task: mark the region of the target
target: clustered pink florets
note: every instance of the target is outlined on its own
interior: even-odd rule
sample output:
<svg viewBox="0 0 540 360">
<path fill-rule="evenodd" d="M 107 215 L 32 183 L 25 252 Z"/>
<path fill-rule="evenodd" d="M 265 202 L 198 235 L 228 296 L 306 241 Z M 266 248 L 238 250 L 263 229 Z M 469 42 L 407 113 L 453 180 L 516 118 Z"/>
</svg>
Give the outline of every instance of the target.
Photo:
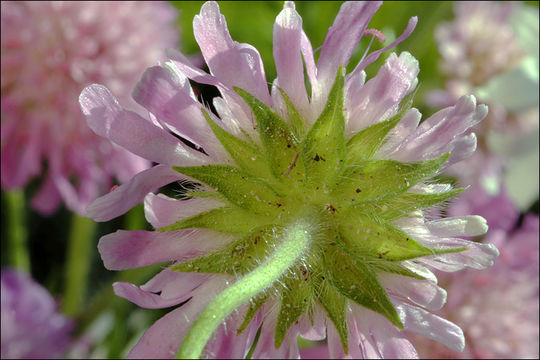
<svg viewBox="0 0 540 360">
<path fill-rule="evenodd" d="M 70 209 L 83 214 L 87 204 L 110 187 L 114 178 L 122 183 L 150 165 L 148 161 L 132 154 L 93 134 L 86 125 L 77 103 L 73 101 L 87 83 L 102 82 L 118 93 L 124 94 L 122 100 L 132 108 L 138 106 L 129 99 L 129 91 L 135 84 L 141 71 L 161 59 L 165 48 L 177 46 L 179 31 L 172 26 L 177 13 L 168 3 L 93 2 L 22 2 L 2 1 L 1 6 L 1 47 L 2 51 L 1 110 L 1 181 L 3 190 L 25 187 L 31 180 L 43 175 L 41 187 L 31 202 L 34 208 L 45 215 L 55 211 L 62 201 Z"/>
</svg>

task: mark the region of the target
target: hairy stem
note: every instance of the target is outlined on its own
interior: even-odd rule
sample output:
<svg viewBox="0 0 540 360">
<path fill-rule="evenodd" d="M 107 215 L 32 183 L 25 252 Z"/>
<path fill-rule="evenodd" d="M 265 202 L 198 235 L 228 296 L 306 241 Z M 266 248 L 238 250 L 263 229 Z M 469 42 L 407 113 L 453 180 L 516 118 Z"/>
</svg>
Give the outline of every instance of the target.
<svg viewBox="0 0 540 360">
<path fill-rule="evenodd" d="M 267 289 L 287 271 L 296 260 L 304 254 L 310 243 L 311 235 L 310 223 L 304 219 L 300 219 L 284 230 L 282 242 L 276 248 L 273 253 L 268 256 L 262 264 L 217 295 L 198 316 L 186 335 L 180 347 L 177 358 L 200 358 L 206 344 L 216 329 L 232 311 L 259 293 Z"/>
</svg>

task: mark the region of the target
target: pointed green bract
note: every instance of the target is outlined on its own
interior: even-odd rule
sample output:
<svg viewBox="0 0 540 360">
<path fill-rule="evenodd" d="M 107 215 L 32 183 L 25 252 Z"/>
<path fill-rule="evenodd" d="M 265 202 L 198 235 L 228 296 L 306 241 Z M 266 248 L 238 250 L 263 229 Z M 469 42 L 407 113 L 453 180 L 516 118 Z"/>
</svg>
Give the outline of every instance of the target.
<svg viewBox="0 0 540 360">
<path fill-rule="evenodd" d="M 388 220 L 392 220 L 397 218 L 409 216 L 414 211 L 432 206 L 448 200 L 454 197 L 466 189 L 460 188 L 440 193 L 426 193 L 422 194 L 418 193 L 405 193 L 388 201 L 384 202 L 380 204 L 379 216 L 384 219 Z"/>
<path fill-rule="evenodd" d="M 332 284 L 340 293 L 359 304 L 386 317 L 390 322 L 399 328 L 403 330 L 403 325 L 393 305 L 390 301 L 386 292 L 378 280 L 375 272 L 363 262 L 357 261 L 346 252 L 339 246 L 333 246 L 325 254 L 325 270 L 329 280 Z"/>
<path fill-rule="evenodd" d="M 370 160 L 362 162 L 357 165 L 347 168 L 342 177 L 349 181 L 334 190 L 333 195 L 337 203 L 348 204 L 352 205 L 356 202 L 361 202 L 382 201 L 398 195 L 402 193 L 422 180 L 429 178 L 436 174 L 441 165 L 447 160 L 449 154 L 445 154 L 437 158 L 413 163 L 403 163 L 391 160 Z"/>
<path fill-rule="evenodd" d="M 237 168 L 227 165 L 206 165 L 194 167 L 173 167 L 176 171 L 205 183 L 220 193 L 232 203 L 242 208 L 265 214 L 271 214 L 275 208 L 279 208 L 281 203 L 280 198 L 274 191 L 263 182 L 257 178 Z"/>
<path fill-rule="evenodd" d="M 268 224 L 269 218 L 265 216 L 258 215 L 238 207 L 221 207 L 216 209 L 210 210 L 182 220 L 157 230 L 161 232 L 174 231 L 182 229 L 195 228 L 202 228 L 227 233 L 234 233 L 243 234 L 248 233 L 254 229 Z"/>
<path fill-rule="evenodd" d="M 321 284 L 320 291 L 317 298 L 318 302 L 322 305 L 331 321 L 334 325 L 339 335 L 345 354 L 348 354 L 348 328 L 346 318 L 346 298 L 337 291 L 333 286 L 329 284 L 327 280 L 323 280 Z"/>
<path fill-rule="evenodd" d="M 302 162 L 298 157 L 299 151 L 297 147 L 298 141 L 292 133 L 286 123 L 268 106 L 240 88 L 235 88 L 235 90 L 248 104 L 253 112 L 259 128 L 260 135 L 265 151 L 267 161 L 275 177 L 280 178 L 284 175 L 289 175 L 296 179 L 300 179 L 304 177 L 304 171 Z"/>
<path fill-rule="evenodd" d="M 233 135 L 223 129 L 213 121 L 205 110 L 202 109 L 204 116 L 215 135 L 227 151 L 238 166 L 242 169 L 251 174 L 263 177 L 267 177 L 269 173 L 264 156 L 258 149 Z"/>
<path fill-rule="evenodd" d="M 228 247 L 174 266 L 171 271 L 227 274 L 231 275 L 244 274 L 256 267 L 257 263 L 265 256 L 271 241 L 271 230 L 267 228 L 263 228 L 245 236 Z"/>
<path fill-rule="evenodd" d="M 390 261 L 401 261 L 422 256 L 433 255 L 434 253 L 432 249 L 425 247 L 420 244 L 404 232 L 390 225 L 379 219 L 370 218 L 357 213 L 351 214 L 343 217 L 339 227 L 339 232 L 343 243 L 350 252 L 358 256 L 365 257 L 373 256 L 382 259 Z"/>
<path fill-rule="evenodd" d="M 414 278 L 421 280 L 426 280 L 426 278 L 408 269 L 402 265 L 398 262 L 392 262 L 383 260 L 375 259 L 371 259 L 371 261 L 368 260 L 369 265 L 376 269 L 376 270 L 391 273 Z"/>
<path fill-rule="evenodd" d="M 246 314 L 243 322 L 240 326 L 237 331 L 237 335 L 241 334 L 249 324 L 260 308 L 265 303 L 269 296 L 269 292 L 263 292 L 251 299 L 249 308 Z"/>
<path fill-rule="evenodd" d="M 347 155 L 346 164 L 351 165 L 370 158 L 372 157 L 384 142 L 389 132 L 396 126 L 411 107 L 414 93 L 411 93 L 403 102 L 404 104 L 399 112 L 389 119 L 372 125 L 366 128 L 361 130 L 350 139 L 347 144 Z"/>
<path fill-rule="evenodd" d="M 285 279 L 285 285 L 281 293 L 282 297 L 281 305 L 275 330 L 274 344 L 276 349 L 280 347 L 289 329 L 306 311 L 309 306 L 312 302 L 312 287 L 308 279 L 299 279 L 299 281 Z"/>
<path fill-rule="evenodd" d="M 292 102 L 286 93 L 280 88 L 278 88 L 286 104 L 288 112 L 288 117 L 291 125 L 291 129 L 293 133 L 298 139 L 302 139 L 305 134 L 305 129 L 304 124 L 298 112 L 294 106 Z"/>
<path fill-rule="evenodd" d="M 312 188 L 317 186 L 324 190 L 330 189 L 334 187 L 338 177 L 342 171 L 346 155 L 346 147 L 344 134 L 345 124 L 343 111 L 344 101 L 344 70 L 342 66 L 338 70 L 335 82 L 329 94 L 326 106 L 317 120 L 307 134 L 302 144 L 302 155 L 306 169 L 309 183 Z"/>
</svg>

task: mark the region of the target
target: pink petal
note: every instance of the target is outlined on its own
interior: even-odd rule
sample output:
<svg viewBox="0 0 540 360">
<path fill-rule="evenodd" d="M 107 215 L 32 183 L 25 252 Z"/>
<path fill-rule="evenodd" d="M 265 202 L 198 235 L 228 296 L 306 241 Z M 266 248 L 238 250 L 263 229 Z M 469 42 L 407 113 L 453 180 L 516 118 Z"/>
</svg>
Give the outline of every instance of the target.
<svg viewBox="0 0 540 360">
<path fill-rule="evenodd" d="M 471 134 L 458 138 L 450 143 L 451 147 L 451 154 L 447 161 L 443 165 L 440 170 L 443 170 L 452 165 L 468 158 L 473 155 L 476 150 L 477 146 L 477 138 L 475 133 L 469 133 Z"/>
<path fill-rule="evenodd" d="M 163 285 L 168 287 L 168 292 L 162 291 L 162 289 L 151 291 L 146 291 L 142 288 L 130 283 L 124 282 L 114 282 L 113 287 L 114 291 L 117 296 L 124 298 L 141 307 L 149 309 L 154 309 L 170 307 L 178 304 L 186 300 L 192 295 L 192 291 L 206 281 L 209 275 L 194 273 L 186 273 L 174 272 L 176 275 L 175 280 Z"/>
<path fill-rule="evenodd" d="M 247 354 L 252 344 L 251 334 L 257 331 L 258 327 L 253 326 L 256 322 L 252 322 L 241 334 L 237 335 L 237 331 L 244 319 L 248 306 L 245 304 L 232 312 L 218 328 L 215 334 L 206 347 L 206 351 L 208 358 L 217 359 L 243 359 Z"/>
<path fill-rule="evenodd" d="M 224 205 L 220 202 L 209 198 L 194 198 L 186 200 L 181 200 L 170 198 L 162 194 L 156 195 L 152 193 L 148 193 L 144 201 L 145 216 L 147 220 L 154 228 L 158 229 L 172 224 L 180 220 L 215 208 Z"/>
<path fill-rule="evenodd" d="M 437 278 L 433 272 L 426 267 L 421 264 L 419 264 L 409 260 L 405 261 L 402 261 L 401 264 L 409 270 L 421 276 L 434 283 L 437 283 Z"/>
<path fill-rule="evenodd" d="M 146 70 L 132 94 L 134 100 L 154 114 L 158 119 L 167 123 L 167 127 L 179 135 L 201 147 L 211 156 L 215 154 L 220 158 L 219 154 L 227 154 L 213 134 L 201 111 L 202 105 L 193 98 L 187 77 L 181 77 L 171 69 L 155 66 Z"/>
<path fill-rule="evenodd" d="M 44 182 L 37 193 L 32 200 L 32 207 L 42 214 L 48 215 L 53 213 L 57 209 L 61 202 L 60 194 L 57 189 L 51 171 L 49 170 Z"/>
<path fill-rule="evenodd" d="M 325 331 L 326 327 L 325 323 L 326 315 L 324 311 L 319 304 L 315 304 L 313 312 L 313 325 L 311 321 L 308 316 L 302 316 L 299 320 L 299 331 L 301 336 L 305 339 L 313 341 L 319 341 L 324 340 L 326 335 Z"/>
<path fill-rule="evenodd" d="M 388 273 L 379 273 L 378 277 L 382 285 L 387 289 L 391 296 L 396 295 L 400 296 L 421 306 L 430 310 L 439 310 L 445 304 L 447 297 L 446 291 L 433 282 L 428 280 L 421 280 Z"/>
<path fill-rule="evenodd" d="M 10 189 L 23 187 L 31 178 L 40 174 L 42 170 L 42 161 L 40 153 L 43 146 L 46 146 L 41 135 L 43 128 L 36 123 L 28 129 L 24 139 L 13 137 L 9 139 L 2 139 L 2 146 L 0 154 L 1 179 L 2 189 Z M 2 130 L 4 120 L 2 118 Z"/>
<path fill-rule="evenodd" d="M 271 304 L 267 302 L 260 310 L 265 316 L 258 343 L 252 355 L 254 359 L 260 358 L 275 359 L 290 359 L 299 357 L 299 352 L 297 340 L 298 330 L 296 325 L 293 325 L 289 330 L 280 348 L 276 349 L 274 345 L 274 341 L 275 327 L 277 320 L 279 305 L 275 303 Z"/>
<path fill-rule="evenodd" d="M 400 146 L 404 139 L 414 132 L 420 122 L 422 115 L 416 108 L 410 108 L 406 113 L 401 120 L 391 132 L 387 140 L 381 147 L 378 151 L 377 154 L 383 158 L 387 158 Z"/>
<path fill-rule="evenodd" d="M 231 88 L 223 83 L 215 77 L 196 68 L 180 53 L 169 48 L 167 52 L 171 60 L 165 64 L 181 76 L 186 76 L 196 82 L 215 86 L 218 88 L 223 98 L 218 97 L 214 98 L 213 102 L 225 128 L 230 132 L 236 136 L 244 137 L 244 134 L 238 129 L 242 129 L 250 135 L 258 135 L 257 130 L 251 118 L 251 111 L 249 107 L 241 97 Z M 223 105 L 218 109 L 216 102 Z M 230 116 L 223 116 L 225 114 Z"/>
<path fill-rule="evenodd" d="M 370 64 L 377 60 L 380 55 L 384 52 L 394 47 L 400 43 L 408 37 L 414 30 L 418 21 L 417 17 L 415 16 L 410 18 L 407 26 L 403 33 L 393 42 L 389 45 L 379 50 L 375 51 L 371 53 L 362 61 L 358 64 L 353 73 L 359 71 L 363 70 Z"/>
<path fill-rule="evenodd" d="M 330 357 L 328 349 L 328 345 L 325 343 L 321 344 L 308 347 L 304 347 L 300 349 L 300 358 L 303 359 L 329 359 Z"/>
<path fill-rule="evenodd" d="M 470 250 L 460 252 L 434 256 L 428 256 L 417 260 L 437 269 L 448 272 L 458 271 L 466 267 L 469 267 L 480 270 L 487 268 L 493 265 L 493 261 L 499 254 L 498 249 L 492 244 L 484 244 L 456 238 L 449 239 L 439 239 L 437 248 L 445 249 L 450 248 L 466 247 Z"/>
<path fill-rule="evenodd" d="M 350 356 L 347 357 L 344 352 L 339 335 L 333 323 L 328 318 L 327 323 L 327 343 L 329 358 L 334 359 L 350 358 Z M 350 337 L 351 330 L 349 327 L 349 355 L 354 356 L 356 354 L 351 354 L 351 348 L 356 348 L 358 352 L 359 350 L 358 344 L 352 345 L 350 344 L 355 341 L 355 337 Z"/>
<path fill-rule="evenodd" d="M 352 97 L 348 101 L 348 108 L 350 112 L 347 131 L 353 133 L 388 118 L 396 113 L 400 103 L 405 96 L 412 91 L 418 82 L 417 77 L 419 70 L 419 66 L 418 62 L 412 55 L 407 52 L 402 52 L 398 58 L 395 53 L 390 54 L 384 65 L 375 77 L 369 80 L 359 91 L 351 93 Z"/>
<path fill-rule="evenodd" d="M 360 40 L 369 22 L 382 3 L 378 1 L 369 1 L 367 2 L 347 2 L 342 5 L 336 17 L 332 26 L 329 30 L 323 43 L 318 61 L 318 72 L 317 76 L 322 89 L 328 88 L 335 77 L 337 70 L 340 65 L 346 66 L 353 52 Z"/>
<path fill-rule="evenodd" d="M 406 330 L 435 340 L 445 345 L 451 349 L 458 352 L 463 351 L 465 344 L 465 339 L 461 328 L 449 321 L 437 316 L 417 307 L 393 300 L 394 305 Z"/>
<path fill-rule="evenodd" d="M 160 187 L 181 179 L 185 179 L 185 177 L 167 166 L 163 165 L 158 165 L 147 170 L 141 172 L 128 182 L 122 185 L 105 195 L 97 199 L 87 207 L 87 215 L 97 221 L 107 221 L 123 214 L 142 201 L 149 192 L 156 190 Z"/>
<path fill-rule="evenodd" d="M 471 95 L 461 97 L 455 106 L 441 110 L 422 122 L 415 132 L 408 137 L 392 156 L 395 160 L 406 161 L 415 161 L 427 159 L 442 155 L 444 152 L 449 151 L 449 144 L 454 140 L 462 136 L 465 131 L 479 122 L 487 115 L 487 107 L 484 105 L 477 106 L 475 97 Z"/>
<path fill-rule="evenodd" d="M 79 100 L 83 112 L 86 117 L 88 126 L 97 134 L 110 140 L 135 154 L 154 162 L 177 166 L 200 165 L 208 162 L 208 157 L 201 153 L 188 147 L 166 131 L 157 127 L 134 112 L 122 109 L 114 97 L 107 88 L 101 85 L 94 84 L 85 88 L 80 95 Z"/>
<path fill-rule="evenodd" d="M 225 277 L 221 276 L 214 276 L 193 292 L 193 297 L 187 303 L 176 309 L 170 312 L 154 323 L 144 334 L 135 346 L 131 350 L 127 357 L 130 358 L 175 358 L 177 354 L 182 341 L 190 327 L 200 311 L 213 299 L 215 295 L 225 287 Z"/>
<path fill-rule="evenodd" d="M 432 221 L 427 223 L 426 224 L 431 233 L 437 236 L 477 236 L 485 234 L 487 232 L 488 228 L 486 221 L 483 217 L 476 215 L 468 215 L 470 216 L 449 217 Z"/>
<path fill-rule="evenodd" d="M 277 17 L 274 25 L 273 44 L 273 53 L 275 61 L 277 73 L 277 85 L 288 95 L 300 114 L 305 114 L 309 107 L 305 84 L 303 65 L 301 54 L 302 19 L 294 9 L 285 7 Z"/>
<path fill-rule="evenodd" d="M 401 331 L 391 324 L 381 315 L 352 303 L 352 315 L 358 334 L 364 355 L 363 358 L 379 358 L 414 359 L 418 358 L 417 352 Z"/>
<path fill-rule="evenodd" d="M 218 249 L 222 249 L 233 240 L 232 236 L 201 229 L 188 229 L 170 232 L 159 232 L 139 230 L 133 231 L 120 230 L 102 237 L 97 245 L 105 266 L 108 270 L 122 270 L 140 267 L 162 262 L 174 260 L 184 261 Z"/>
<path fill-rule="evenodd" d="M 313 89 L 317 83 L 317 68 L 315 63 L 313 49 L 311 43 L 309 39 L 302 29 L 301 38 L 301 43 L 300 41 L 302 55 L 304 60 L 305 65 L 307 74 Z"/>
<path fill-rule="evenodd" d="M 220 12 L 218 4 L 214 2 L 207 2 L 202 6 L 200 14 L 195 16 L 193 22 L 194 34 L 203 55 L 213 75 L 217 77 L 229 87 L 237 86 L 249 92 L 268 105 L 272 105 L 261 58 L 257 50 L 249 44 L 243 44 L 233 41 L 228 30 L 225 18 Z"/>
</svg>

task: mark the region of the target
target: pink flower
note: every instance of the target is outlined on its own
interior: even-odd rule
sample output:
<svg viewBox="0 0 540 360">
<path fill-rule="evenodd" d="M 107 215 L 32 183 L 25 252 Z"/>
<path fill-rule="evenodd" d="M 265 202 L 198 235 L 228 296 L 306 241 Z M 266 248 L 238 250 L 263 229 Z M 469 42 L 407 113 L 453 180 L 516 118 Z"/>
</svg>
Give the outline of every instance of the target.
<svg viewBox="0 0 540 360">
<path fill-rule="evenodd" d="M 168 3 L 93 2 L 1 2 L 2 15 L 1 40 L 2 57 L 1 70 L 2 119 L 1 124 L 1 183 L 4 190 L 24 187 L 34 178 L 41 177 L 43 182 L 32 202 L 33 208 L 44 214 L 53 213 L 62 201 L 69 209 L 83 213 L 88 203 L 112 186 L 113 178 L 122 183 L 150 165 L 147 161 L 93 134 L 84 123 L 76 99 L 83 87 L 94 82 L 103 82 L 117 93 L 124 94 L 122 100 L 135 110 L 137 105 L 129 100 L 129 90 L 136 82 L 141 70 L 162 58 L 164 47 L 177 45 L 177 29 L 173 26 L 177 13 Z M 45 161 L 47 171 L 42 167 Z"/>
<path fill-rule="evenodd" d="M 456 105 L 441 110 L 420 124 L 421 115 L 406 98 L 417 87 L 418 62 L 410 53 L 390 54 L 376 76 L 367 81 L 363 69 L 384 52 L 409 36 L 417 22 L 412 17 L 403 34 L 385 48 L 369 53 L 349 75 L 342 71 L 381 2 L 344 2 L 321 48 L 317 63 L 293 3 L 287 2 L 274 24 L 274 57 L 278 76 L 268 89 L 260 54 L 253 46 L 232 41 L 217 2 L 207 2 L 194 20 L 194 33 L 211 74 L 193 67 L 182 54 L 172 52 L 170 62 L 147 69 L 133 92 L 133 98 L 151 113 L 150 121 L 122 108 L 109 89 L 98 84 L 84 88 L 79 100 L 89 126 L 100 135 L 142 157 L 159 164 L 90 204 L 87 212 L 97 221 L 109 221 L 144 200 L 146 217 L 157 231 L 118 231 L 101 238 L 98 248 L 107 269 L 120 270 L 163 262 L 174 262 L 142 287 L 127 283 L 114 283 L 115 293 L 145 308 L 165 308 L 184 303 L 157 321 L 130 352 L 130 357 L 174 357 L 194 326 L 221 295 L 259 273 L 267 274 L 251 284 L 244 302 L 230 313 L 212 315 L 226 317 L 205 347 L 207 357 L 244 358 L 261 329 L 252 357 L 298 358 L 297 334 L 314 341 L 327 338 L 330 357 L 417 357 L 416 351 L 401 330 L 422 334 L 460 352 L 465 347 L 460 327 L 429 312 L 443 307 L 447 296 L 428 267 L 451 272 L 470 267 L 480 270 L 491 265 L 498 252 L 494 246 L 472 242 L 459 237 L 481 235 L 488 229 L 483 218 L 474 215 L 428 221 L 423 209 L 449 199 L 460 191 L 430 180 L 444 168 L 471 155 L 476 147 L 476 136 L 464 134 L 487 115 L 487 106 L 477 105 L 474 96 L 463 96 Z M 189 181 L 199 183 L 185 201 L 153 193 L 166 184 Z M 197 100 L 189 81 L 216 86 L 221 95 L 212 101 L 215 114 Z M 281 256 L 287 266 L 274 277 L 274 258 Z M 306 91 L 304 77 L 308 76 L 311 92 Z M 190 140 L 192 147 L 177 138 Z"/>
<path fill-rule="evenodd" d="M 57 312 L 57 306 L 52 296 L 39 284 L 26 274 L 13 270 L 2 270 L 1 279 L 1 358 L 59 358 L 65 355 L 72 341 L 70 333 L 74 326 L 73 322 Z"/>
<path fill-rule="evenodd" d="M 501 230 L 490 232 L 485 241 L 496 245 L 500 251 L 500 258 L 492 268 L 483 272 L 468 270 L 461 273 L 443 275 L 440 279 L 442 285 L 450 291 L 447 305 L 440 311 L 440 315 L 453 320 L 462 325 L 465 337 L 469 345 L 463 353 L 455 353 L 423 338 L 415 337 L 414 342 L 422 357 L 431 358 L 539 358 L 539 332 L 538 328 L 539 316 L 538 288 L 539 280 L 539 218 L 535 215 L 527 215 L 524 219 L 522 226 L 516 230 L 508 233 Z M 474 287 L 475 293 L 470 292 Z"/>
<path fill-rule="evenodd" d="M 477 134 L 479 149 L 469 160 L 448 169 L 448 173 L 458 178 L 461 184 L 472 184 L 474 190 L 460 200 L 473 208 L 478 196 L 483 198 L 483 203 L 491 202 L 496 206 L 499 197 L 509 197 L 517 207 L 524 211 L 538 198 L 538 172 L 534 167 L 538 159 L 538 9 L 513 2 L 460 2 L 455 4 L 456 17 L 453 21 L 440 24 L 436 29 L 435 36 L 442 59 L 439 65 L 447 77 L 446 89 L 431 91 L 426 98 L 432 106 L 450 106 L 463 94 L 474 94 L 481 101 L 489 105 L 490 113 L 484 121 L 472 129 Z M 498 221 L 489 224 L 498 226 Z"/>
</svg>

